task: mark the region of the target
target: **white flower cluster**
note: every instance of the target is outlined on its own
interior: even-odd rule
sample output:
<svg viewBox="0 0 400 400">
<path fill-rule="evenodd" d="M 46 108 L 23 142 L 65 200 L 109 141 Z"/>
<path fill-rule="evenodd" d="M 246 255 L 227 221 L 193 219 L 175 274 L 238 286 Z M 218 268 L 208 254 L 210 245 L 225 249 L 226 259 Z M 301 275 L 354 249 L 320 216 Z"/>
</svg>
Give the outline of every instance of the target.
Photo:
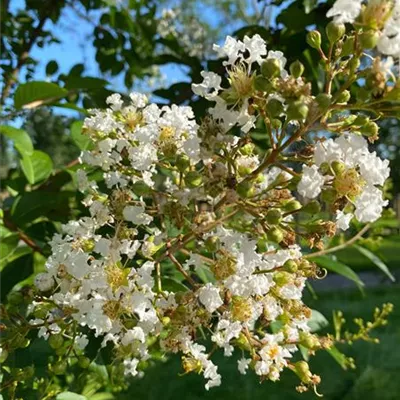
<svg viewBox="0 0 400 400">
<path fill-rule="evenodd" d="M 378 19 L 374 24 L 379 26 L 383 21 L 383 27 L 379 34 L 380 35 L 377 47 L 380 52 L 385 55 L 399 57 L 400 55 L 400 0 L 370 0 L 366 1 L 360 0 L 336 0 L 333 6 L 328 12 L 327 17 L 333 17 L 335 22 L 342 23 L 354 23 L 361 14 L 370 15 Z M 360 21 L 360 25 L 363 25 L 363 21 Z"/>
<path fill-rule="evenodd" d="M 301 300 L 306 279 L 318 277 L 319 267 L 302 257 L 293 214 L 307 208 L 294 197 L 294 189 L 310 200 L 329 191 L 334 203 L 340 199 L 340 206 L 336 206 L 338 227 L 345 230 L 354 214 L 361 223 L 377 220 L 387 202 L 383 200 L 381 188 L 389 174 L 388 163 L 369 152 L 366 140 L 354 133 L 318 142 L 312 154 L 292 158 L 303 166 L 302 176 L 279 158 L 279 146 L 286 150 L 294 136 L 285 142 L 286 131 L 279 132 L 279 125 L 270 133 L 271 149 L 262 157 L 248 135 L 260 118 L 267 122 L 268 105 L 275 105 L 277 117 L 282 118 L 291 111 L 285 122 L 297 121 L 291 127 L 301 127 L 306 123 L 308 108 L 316 108 L 310 88 L 298 74 L 290 75 L 284 68 L 287 61 L 280 52 L 267 51 L 265 41 L 258 35 L 240 40 L 228 37 L 223 46 L 214 46 L 217 53 L 223 57 L 230 87 L 222 88 L 223 77 L 211 72 L 202 72 L 203 82 L 192 86 L 194 93 L 216 103 L 206 119 L 196 122 L 191 107 L 149 105 L 145 96 L 133 92 L 128 105 L 118 93 L 107 98 L 108 110 L 94 110 L 84 124 L 84 132 L 93 140 L 93 147 L 80 157 L 86 166 L 77 173 L 78 187 L 87 194 L 83 202 L 87 209 L 87 215 L 62 227 L 62 232 L 51 241 L 52 253 L 46 264 L 47 272 L 36 277 L 36 285 L 54 307 L 42 318 L 33 321 L 45 338 L 66 331 L 81 352 L 87 342 L 87 331 L 102 339 L 102 346 L 113 346 L 115 357 L 128 375 L 142 374 L 142 362 L 151 358 L 153 350 L 182 354 L 183 371 L 202 373 L 207 381 L 206 389 L 220 385 L 221 377 L 210 356 L 220 347 L 228 358 L 238 348 L 244 353 L 237 366 L 240 374 L 252 370 L 263 379 L 277 380 L 285 367 L 300 373 L 303 391 L 319 383 L 319 378 L 308 371 L 298 372 L 291 358 L 301 344 L 312 352 L 329 345 L 309 331 L 311 311 Z M 311 246 L 322 245 L 322 236 L 335 234 L 330 220 L 301 233 Z M 199 331 L 210 333 L 213 349 L 207 349 Z M 254 88 L 257 77 L 264 86 L 268 76 L 272 85 Z M 263 74 L 256 76 L 259 66 Z"/>
<path fill-rule="evenodd" d="M 316 146 L 314 156 L 314 163 L 311 167 L 303 166 L 303 174 L 298 186 L 299 193 L 303 196 L 312 199 L 316 198 L 324 188 L 330 187 L 336 190 L 338 197 L 345 198 L 355 209 L 354 214 L 359 222 L 372 222 L 377 220 L 381 215 L 383 207 L 387 206 L 388 201 L 383 199 L 381 188 L 390 174 L 389 160 L 381 160 L 374 152 L 370 153 L 368 149 L 368 143 L 362 136 L 354 134 L 345 134 L 339 138 L 320 141 Z M 344 214 L 342 210 L 338 210 L 337 219 L 339 228 L 346 231 L 353 216 L 351 212 Z"/>
</svg>

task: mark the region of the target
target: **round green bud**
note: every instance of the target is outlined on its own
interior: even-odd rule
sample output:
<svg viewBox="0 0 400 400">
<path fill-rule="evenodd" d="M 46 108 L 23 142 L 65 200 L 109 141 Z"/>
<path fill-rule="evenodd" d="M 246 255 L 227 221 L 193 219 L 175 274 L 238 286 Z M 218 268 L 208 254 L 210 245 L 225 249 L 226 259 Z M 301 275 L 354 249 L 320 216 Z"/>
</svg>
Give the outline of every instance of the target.
<svg viewBox="0 0 400 400">
<path fill-rule="evenodd" d="M 316 214 L 320 212 L 321 211 L 321 207 L 319 202 L 317 200 L 313 200 L 306 204 L 302 209 L 303 212 L 311 214 Z"/>
<path fill-rule="evenodd" d="M 300 61 L 296 60 L 290 65 L 289 69 L 291 74 L 294 78 L 298 78 L 302 76 L 304 72 L 304 66 Z"/>
<path fill-rule="evenodd" d="M 350 92 L 348 90 L 344 90 L 343 92 L 339 94 L 336 101 L 338 102 L 336 103 L 344 104 L 348 102 L 350 100 L 351 96 Z"/>
<path fill-rule="evenodd" d="M 253 82 L 253 86 L 255 90 L 264 92 L 268 92 L 271 88 L 271 84 L 269 80 L 264 77 L 264 76 L 259 75 L 257 76 L 256 76 Z"/>
<path fill-rule="evenodd" d="M 329 40 L 332 45 L 344 36 L 346 30 L 345 25 L 341 23 L 337 23 L 333 21 L 330 21 L 326 27 L 326 32 L 328 39 Z"/>
<path fill-rule="evenodd" d="M 199 187 L 202 183 L 203 182 L 203 178 L 201 174 L 199 172 L 195 171 L 189 171 L 185 176 L 185 182 L 188 187 L 193 188 Z"/>
<path fill-rule="evenodd" d="M 23 303 L 24 299 L 24 298 L 23 294 L 19 291 L 11 291 L 7 296 L 7 300 L 9 304 L 15 305 L 19 305 Z"/>
<path fill-rule="evenodd" d="M 266 78 L 272 78 L 280 76 L 281 70 L 281 65 L 279 60 L 275 58 L 271 58 L 266 60 L 261 64 L 261 71 L 262 75 Z"/>
<path fill-rule="evenodd" d="M 355 38 L 352 36 L 350 36 L 345 39 L 343 43 L 341 55 L 343 57 L 348 56 L 352 54 L 354 54 L 355 46 Z"/>
<path fill-rule="evenodd" d="M 321 35 L 318 31 L 314 30 L 309 32 L 308 33 L 306 39 L 307 42 L 309 46 L 317 50 L 321 48 Z"/>
<path fill-rule="evenodd" d="M 79 356 L 78 359 L 78 364 L 81 368 L 86 369 L 90 366 L 91 362 L 91 361 L 88 357 L 84 356 Z"/>
<path fill-rule="evenodd" d="M 290 282 L 291 278 L 290 274 L 288 272 L 284 271 L 279 271 L 275 273 L 273 277 L 274 282 L 279 286 L 282 286 Z"/>
<path fill-rule="evenodd" d="M 348 66 L 350 70 L 350 74 L 354 74 L 360 66 L 361 63 L 359 58 L 354 57 L 349 61 Z"/>
<path fill-rule="evenodd" d="M 257 242 L 257 250 L 262 253 L 267 252 L 269 247 L 269 243 L 266 237 L 261 237 Z"/>
<path fill-rule="evenodd" d="M 188 156 L 184 154 L 179 154 L 177 157 L 176 162 L 176 166 L 180 172 L 184 172 L 185 171 L 189 168 L 190 164 L 190 160 Z"/>
<path fill-rule="evenodd" d="M 309 110 L 308 106 L 302 101 L 298 100 L 291 103 L 288 107 L 287 112 L 287 116 L 289 120 L 305 120 L 307 117 Z"/>
<path fill-rule="evenodd" d="M 210 252 L 214 252 L 218 250 L 219 242 L 219 238 L 216 236 L 211 236 L 207 238 L 204 244 L 206 249 Z"/>
<path fill-rule="evenodd" d="M 359 114 L 356 118 L 353 125 L 362 126 L 369 122 L 370 118 L 369 117 L 365 115 Z"/>
<path fill-rule="evenodd" d="M 280 210 L 276 209 L 272 209 L 267 212 L 266 219 L 267 223 L 271 225 L 278 225 L 282 220 L 282 214 Z"/>
<path fill-rule="evenodd" d="M 331 172 L 330 169 L 330 164 L 328 162 L 324 162 L 320 165 L 319 169 L 320 171 L 323 175 L 327 174 Z"/>
<path fill-rule="evenodd" d="M 255 146 L 253 143 L 248 143 L 246 144 L 239 149 L 241 150 L 239 150 L 241 154 L 249 156 L 250 155 L 253 153 Z"/>
<path fill-rule="evenodd" d="M 295 365 L 295 369 L 294 370 L 302 382 L 306 384 L 310 384 L 312 375 L 310 371 L 309 366 L 306 361 L 299 361 L 294 364 Z"/>
<path fill-rule="evenodd" d="M 370 30 L 360 34 L 358 38 L 359 42 L 361 45 L 363 49 L 370 49 L 375 48 L 378 42 L 380 36 L 378 32 L 374 30 Z"/>
<path fill-rule="evenodd" d="M 63 360 L 58 360 L 55 364 L 51 366 L 51 369 L 54 374 L 59 375 L 64 375 L 67 369 L 67 362 Z"/>
<path fill-rule="evenodd" d="M 293 273 L 297 272 L 298 268 L 297 263 L 293 260 L 287 260 L 284 264 L 283 266 L 284 270 L 288 272 Z"/>
<path fill-rule="evenodd" d="M 268 101 L 267 106 L 267 112 L 273 117 L 278 117 L 283 113 L 284 109 L 284 107 L 280 100 L 274 99 L 272 99 Z"/>
<path fill-rule="evenodd" d="M 305 259 L 303 259 L 298 266 L 298 269 L 302 271 L 305 271 L 310 269 L 311 267 L 311 263 Z"/>
<path fill-rule="evenodd" d="M 379 132 L 379 127 L 375 122 L 371 121 L 370 121 L 360 128 L 360 131 L 364 136 L 369 137 L 377 137 Z"/>
<path fill-rule="evenodd" d="M 58 349 L 59 348 L 63 345 L 64 341 L 64 339 L 62 335 L 60 334 L 53 334 L 55 335 L 51 335 L 48 340 L 49 345 L 54 349 Z"/>
<path fill-rule="evenodd" d="M 301 203 L 297 200 L 293 200 L 295 199 L 288 201 L 284 206 L 284 210 L 287 212 L 291 212 L 296 211 L 302 208 L 302 207 Z"/>
<path fill-rule="evenodd" d="M 9 353 L 7 349 L 3 348 L 0 354 L 0 361 L 1 365 L 3 363 L 7 360 Z"/>
<path fill-rule="evenodd" d="M 336 199 L 337 197 L 337 193 L 335 189 L 331 188 L 325 188 L 321 193 L 321 199 L 325 202 L 329 204 L 333 203 Z"/>
<path fill-rule="evenodd" d="M 254 194 L 254 185 L 252 182 L 244 181 L 242 182 L 241 182 L 237 185 L 236 190 L 240 197 L 244 198 L 248 198 L 253 196 Z"/>
<path fill-rule="evenodd" d="M 141 196 L 148 194 L 152 191 L 151 190 L 148 185 L 147 185 L 142 181 L 137 181 L 139 182 L 135 182 L 132 186 L 132 190 L 136 195 Z"/>
<path fill-rule="evenodd" d="M 346 168 L 345 164 L 339 161 L 336 160 L 331 163 L 331 166 L 336 175 L 340 175 L 344 172 Z"/>
<path fill-rule="evenodd" d="M 272 227 L 267 233 L 267 237 L 270 241 L 278 243 L 282 242 L 282 241 L 284 238 L 284 234 L 281 229 L 280 229 L 276 227 Z"/>
<path fill-rule="evenodd" d="M 324 93 L 321 93 L 316 96 L 315 100 L 321 110 L 326 110 L 331 104 L 331 102 L 332 96 L 328 94 Z"/>
</svg>

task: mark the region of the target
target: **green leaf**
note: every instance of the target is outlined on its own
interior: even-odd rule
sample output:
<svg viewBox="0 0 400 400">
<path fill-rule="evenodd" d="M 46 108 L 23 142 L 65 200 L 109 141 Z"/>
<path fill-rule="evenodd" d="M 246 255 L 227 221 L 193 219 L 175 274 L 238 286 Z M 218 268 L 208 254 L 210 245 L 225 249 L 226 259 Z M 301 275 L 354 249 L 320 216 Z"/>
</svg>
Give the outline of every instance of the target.
<svg viewBox="0 0 400 400">
<path fill-rule="evenodd" d="M 14 105 L 16 109 L 26 108 L 29 109 L 33 108 L 56 101 L 66 96 L 68 93 L 67 89 L 62 88 L 54 83 L 39 81 L 33 81 L 31 82 L 25 83 L 19 86 L 16 91 L 14 97 Z"/>
<path fill-rule="evenodd" d="M 66 82 L 65 88 L 70 89 L 95 89 L 104 88 L 108 83 L 106 80 L 98 78 L 92 77 L 70 76 L 69 76 Z"/>
<path fill-rule="evenodd" d="M 354 249 L 355 248 L 362 254 L 366 257 L 374 264 L 383 272 L 394 282 L 396 281 L 395 277 L 394 277 L 385 263 L 378 257 L 369 250 L 359 245 L 353 245 Z"/>
<path fill-rule="evenodd" d="M 56 396 L 56 400 L 87 400 L 87 397 L 86 397 L 82 395 L 67 391 L 59 394 Z"/>
<path fill-rule="evenodd" d="M 71 137 L 75 144 L 77 145 L 80 150 L 85 150 L 89 149 L 92 142 L 89 136 L 82 133 L 82 129 L 83 123 L 82 121 L 77 121 L 73 122 L 70 129 L 71 133 Z"/>
<path fill-rule="evenodd" d="M 24 156 L 20 162 L 21 167 L 23 172 L 27 179 L 30 184 L 34 184 L 49 177 L 52 172 L 53 168 L 53 163 L 49 155 L 41 151 L 35 150 L 32 155 L 28 156 Z"/>
<path fill-rule="evenodd" d="M 50 76 L 51 75 L 55 74 L 58 70 L 59 68 L 58 63 L 54 60 L 52 60 L 48 62 L 46 66 L 46 75 Z"/>
<path fill-rule="evenodd" d="M 316 257 L 312 257 L 312 260 L 316 262 L 320 266 L 336 273 L 343 276 L 356 283 L 360 290 L 364 285 L 364 284 L 359 277 L 351 268 L 346 265 L 327 256 L 318 256 Z"/>
<path fill-rule="evenodd" d="M 311 332 L 317 332 L 330 324 L 323 314 L 316 310 L 312 309 L 311 312 L 312 312 L 311 317 L 308 322 L 308 326 L 310 327 Z"/>
<path fill-rule="evenodd" d="M 30 137 L 27 132 L 21 129 L 18 129 L 11 126 L 0 126 L 0 133 L 4 135 L 13 141 L 14 145 L 17 150 L 22 156 L 27 155 L 31 155 L 34 150 L 32 142 Z"/>
<path fill-rule="evenodd" d="M 13 234 L 2 239 L 0 243 L 0 261 L 2 261 L 6 259 L 11 256 L 16 249 L 18 245 L 19 239 L 19 235 L 17 234 Z"/>
<path fill-rule="evenodd" d="M 12 205 L 11 212 L 12 221 L 20 227 L 28 223 L 32 223 L 36 218 L 46 216 L 50 218 L 54 221 L 59 221 L 66 222 L 70 216 L 69 199 L 75 195 L 75 192 L 69 191 L 51 192 L 39 190 L 25 193 L 17 198 Z"/>
<path fill-rule="evenodd" d="M 33 255 L 31 252 L 30 254 L 26 254 L 16 259 L 9 263 L 4 267 L 0 273 L 0 287 L 1 301 L 3 301 L 15 285 L 29 277 L 33 272 Z"/>
<path fill-rule="evenodd" d="M 101 393 L 97 393 L 89 397 L 88 400 L 112 400 L 116 398 L 110 393 L 102 392 Z"/>
</svg>

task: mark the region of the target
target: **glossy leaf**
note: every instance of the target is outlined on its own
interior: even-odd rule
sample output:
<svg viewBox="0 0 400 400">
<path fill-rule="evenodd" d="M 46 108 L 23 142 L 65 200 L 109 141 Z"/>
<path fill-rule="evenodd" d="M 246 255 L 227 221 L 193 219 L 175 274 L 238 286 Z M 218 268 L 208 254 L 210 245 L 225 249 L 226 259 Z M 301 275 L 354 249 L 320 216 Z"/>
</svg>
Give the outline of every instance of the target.
<svg viewBox="0 0 400 400">
<path fill-rule="evenodd" d="M 43 180 L 49 177 L 52 172 L 53 168 L 53 163 L 50 157 L 45 153 L 41 151 L 35 150 L 32 155 L 28 156 L 24 156 L 20 162 L 21 167 L 23 172 L 27 179 L 30 184 L 34 184 Z"/>
<path fill-rule="evenodd" d="M 88 135 L 84 135 L 82 132 L 83 121 L 76 121 L 72 123 L 71 128 L 71 137 L 74 142 L 78 147 L 81 150 L 86 150 L 91 147 L 90 146 L 92 142 Z"/>
<path fill-rule="evenodd" d="M 320 266 L 345 277 L 354 282 L 361 288 L 365 285 L 364 284 L 357 274 L 348 266 L 340 262 L 335 260 L 328 256 L 319 256 L 315 257 L 312 257 L 312 260 Z"/>
<path fill-rule="evenodd" d="M 82 395 L 71 392 L 66 391 L 66 392 L 61 393 L 56 396 L 56 400 L 87 400 L 87 397 Z"/>
<path fill-rule="evenodd" d="M 312 312 L 311 317 L 308 322 L 308 326 L 310 327 L 311 332 L 316 332 L 324 328 L 330 324 L 323 314 L 318 311 L 313 309 Z"/>
<path fill-rule="evenodd" d="M 395 282 L 396 280 L 395 278 L 387 266 L 382 260 L 369 250 L 359 245 L 353 245 L 353 247 L 357 249 L 360 253 L 366 257 L 374 264 L 383 272 L 389 277 L 389 279 Z"/>
<path fill-rule="evenodd" d="M 26 83 L 19 86 L 16 91 L 14 97 L 14 105 L 16 109 L 26 108 L 29 109 L 33 108 L 56 101 L 64 97 L 68 94 L 68 91 L 54 83 L 38 81 L 34 81 Z"/>
<path fill-rule="evenodd" d="M 9 139 L 13 141 L 14 145 L 17 150 L 22 156 L 26 155 L 28 156 L 32 154 L 34 150 L 31 138 L 26 131 L 10 126 L 0 126 L 0 133 L 4 135 Z"/>
</svg>

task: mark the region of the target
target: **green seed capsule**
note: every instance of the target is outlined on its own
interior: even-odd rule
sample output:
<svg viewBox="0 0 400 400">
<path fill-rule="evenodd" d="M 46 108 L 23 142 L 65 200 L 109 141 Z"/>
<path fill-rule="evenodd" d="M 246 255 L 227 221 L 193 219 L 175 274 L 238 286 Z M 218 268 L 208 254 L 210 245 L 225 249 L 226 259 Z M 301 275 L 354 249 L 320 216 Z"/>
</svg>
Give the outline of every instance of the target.
<svg viewBox="0 0 400 400">
<path fill-rule="evenodd" d="M 267 236 L 268 239 L 273 242 L 280 243 L 284 238 L 284 234 L 281 229 L 277 228 L 278 227 L 273 227 L 268 231 Z"/>
<path fill-rule="evenodd" d="M 266 220 L 268 224 L 273 225 L 278 225 L 282 220 L 282 214 L 280 210 L 276 209 L 271 209 L 273 210 L 269 210 L 266 216 Z"/>
<path fill-rule="evenodd" d="M 61 334 L 54 334 L 56 335 L 51 335 L 48 340 L 49 345 L 54 349 L 58 349 L 59 348 L 63 345 L 64 341 L 64 340 Z"/>
<path fill-rule="evenodd" d="M 309 32 L 308 33 L 306 39 L 306 40 L 310 47 L 311 47 L 318 50 L 321 46 L 321 35 L 318 31 L 314 30 Z"/>
<path fill-rule="evenodd" d="M 333 21 L 329 22 L 326 28 L 326 32 L 328 39 L 329 40 L 331 44 L 333 44 L 343 37 L 344 34 L 346 30 L 345 25 L 341 23 L 337 23 Z"/>
<path fill-rule="evenodd" d="M 91 363 L 91 361 L 88 357 L 84 356 L 79 356 L 78 359 L 78 364 L 81 368 L 85 369 L 89 367 Z"/>
<path fill-rule="evenodd" d="M 300 61 L 296 60 L 290 65 L 289 69 L 291 74 L 294 78 L 298 78 L 302 76 L 304 72 L 304 66 Z"/>
<path fill-rule="evenodd" d="M 274 58 L 272 58 L 265 60 L 261 65 L 261 71 L 262 75 L 266 78 L 272 78 L 277 77 L 280 75 L 281 71 L 281 65 L 278 59 Z"/>
<path fill-rule="evenodd" d="M 185 177 L 185 182 L 188 187 L 193 188 L 197 187 L 201 185 L 203 181 L 203 178 L 201 174 L 195 171 L 191 171 L 187 173 Z"/>
<path fill-rule="evenodd" d="M 321 209 L 320 203 L 318 201 L 314 200 L 312 201 L 311 201 L 302 208 L 302 211 L 306 213 L 313 214 L 317 214 Z"/>
</svg>

